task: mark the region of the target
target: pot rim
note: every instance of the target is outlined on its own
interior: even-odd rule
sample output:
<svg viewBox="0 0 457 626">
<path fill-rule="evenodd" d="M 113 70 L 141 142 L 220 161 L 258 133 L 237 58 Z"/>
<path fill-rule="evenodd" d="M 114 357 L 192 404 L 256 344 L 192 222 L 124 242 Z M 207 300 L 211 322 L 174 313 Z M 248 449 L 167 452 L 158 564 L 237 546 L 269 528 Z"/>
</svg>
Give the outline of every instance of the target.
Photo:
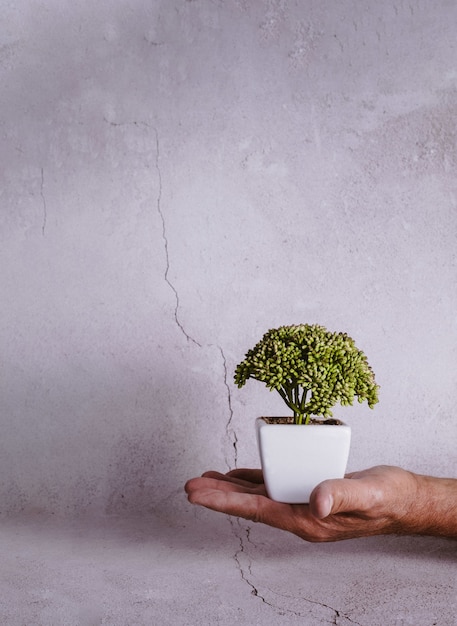
<svg viewBox="0 0 457 626">
<path fill-rule="evenodd" d="M 294 426 L 301 427 L 306 426 L 307 428 L 312 427 L 319 427 L 326 426 L 324 427 L 339 426 L 337 427 L 344 426 L 349 427 L 347 423 L 337 418 L 320 419 L 316 417 L 312 417 L 313 422 L 306 424 L 296 424 L 290 421 L 288 422 L 281 422 L 277 423 L 268 421 L 269 420 L 293 420 L 293 416 L 260 416 L 256 418 L 256 421 L 260 421 L 264 424 L 268 426 L 278 427 L 279 426 L 288 426 L 286 427 Z"/>
</svg>

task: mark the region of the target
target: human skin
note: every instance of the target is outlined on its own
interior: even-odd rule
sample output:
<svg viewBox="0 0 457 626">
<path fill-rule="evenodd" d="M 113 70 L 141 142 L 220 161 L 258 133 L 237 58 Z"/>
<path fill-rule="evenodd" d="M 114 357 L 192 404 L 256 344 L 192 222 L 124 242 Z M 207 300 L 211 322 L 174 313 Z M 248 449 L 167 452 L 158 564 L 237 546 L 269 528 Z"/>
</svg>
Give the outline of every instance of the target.
<svg viewBox="0 0 457 626">
<path fill-rule="evenodd" d="M 385 534 L 414 535 L 428 535 L 457 538 L 457 479 L 439 478 L 416 474 L 398 467 L 378 466 L 365 470 L 347 474 L 345 478 L 324 481 L 315 488 L 311 495 L 309 504 L 287 504 L 274 501 L 267 496 L 261 470 L 249 469 L 239 469 L 223 474 L 212 471 L 204 473 L 202 477 L 190 479 L 185 487 L 190 502 L 227 514 L 266 524 L 295 534 L 309 542 L 325 542 Z"/>
</svg>

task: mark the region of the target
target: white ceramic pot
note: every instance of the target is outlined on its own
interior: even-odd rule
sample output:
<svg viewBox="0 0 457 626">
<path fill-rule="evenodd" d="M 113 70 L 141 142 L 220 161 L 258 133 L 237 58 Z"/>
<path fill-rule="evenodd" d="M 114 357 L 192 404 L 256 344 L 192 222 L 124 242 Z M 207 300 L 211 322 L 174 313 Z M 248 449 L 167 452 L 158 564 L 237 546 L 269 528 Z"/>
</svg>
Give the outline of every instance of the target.
<svg viewBox="0 0 457 626">
<path fill-rule="evenodd" d="M 261 417 L 256 419 L 257 438 L 264 479 L 268 495 L 273 500 L 288 503 L 308 503 L 312 489 L 324 480 L 344 477 L 350 449 L 351 429 L 345 424 L 316 424 L 301 425 L 268 423 Z"/>
</svg>

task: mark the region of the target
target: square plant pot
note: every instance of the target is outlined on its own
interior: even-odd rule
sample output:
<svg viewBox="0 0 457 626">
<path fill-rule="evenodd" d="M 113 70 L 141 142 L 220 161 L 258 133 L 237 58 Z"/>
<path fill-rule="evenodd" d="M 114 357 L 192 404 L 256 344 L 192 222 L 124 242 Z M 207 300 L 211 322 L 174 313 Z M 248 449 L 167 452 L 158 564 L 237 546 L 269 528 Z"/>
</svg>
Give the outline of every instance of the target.
<svg viewBox="0 0 457 626">
<path fill-rule="evenodd" d="M 344 477 L 350 449 L 351 431 L 350 427 L 343 423 L 335 424 L 313 424 L 301 425 L 278 423 L 269 423 L 259 416 L 256 420 L 256 433 L 265 485 L 269 497 L 274 500 L 287 503 L 308 503 L 312 490 L 323 480 Z M 269 422 L 280 418 L 268 418 Z"/>
</svg>

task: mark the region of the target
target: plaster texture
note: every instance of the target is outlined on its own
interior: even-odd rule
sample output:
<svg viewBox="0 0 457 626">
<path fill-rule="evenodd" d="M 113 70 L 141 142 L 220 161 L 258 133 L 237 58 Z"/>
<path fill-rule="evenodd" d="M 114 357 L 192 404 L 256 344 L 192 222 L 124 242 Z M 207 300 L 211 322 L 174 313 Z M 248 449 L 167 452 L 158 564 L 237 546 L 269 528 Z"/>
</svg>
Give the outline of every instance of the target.
<svg viewBox="0 0 457 626">
<path fill-rule="evenodd" d="M 209 0 L 56 1 L 0 0 L 0 295 L 0 521 L 1 553 L 0 622 L 8 625 L 295 624 L 455 626 L 456 622 L 456 542 L 424 538 L 380 538 L 310 546 L 289 535 L 191 507 L 182 493 L 185 480 L 206 470 L 258 465 L 253 421 L 259 414 L 283 414 L 281 400 L 254 382 L 240 391 L 232 384 L 235 365 L 269 327 L 305 321 L 348 332 L 367 354 L 381 386 L 380 402 L 373 412 L 361 405 L 337 412 L 352 428 L 350 471 L 383 462 L 441 476 L 457 476 L 455 410 L 457 358 L 457 92 L 456 3 L 444 0 L 427 1 Z"/>
</svg>

